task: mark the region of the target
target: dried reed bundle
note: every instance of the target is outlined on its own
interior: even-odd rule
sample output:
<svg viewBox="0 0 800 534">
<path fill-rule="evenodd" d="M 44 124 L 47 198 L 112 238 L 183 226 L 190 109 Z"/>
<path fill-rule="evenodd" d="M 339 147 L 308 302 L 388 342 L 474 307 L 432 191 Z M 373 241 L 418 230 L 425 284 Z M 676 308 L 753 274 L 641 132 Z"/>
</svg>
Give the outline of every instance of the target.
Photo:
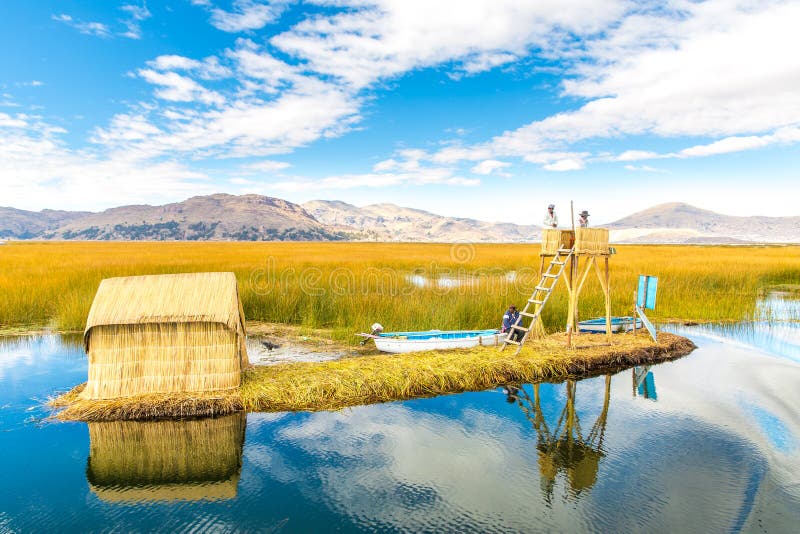
<svg viewBox="0 0 800 534">
<path fill-rule="evenodd" d="M 154 393 L 225 390 L 238 387 L 241 369 L 249 365 L 245 345 L 244 318 L 234 273 L 190 273 L 180 274 L 110 278 L 101 282 L 91 308 L 84 334 L 84 344 L 89 357 L 89 377 L 87 386 L 81 395 L 83 399 L 107 399 Z"/>
<path fill-rule="evenodd" d="M 609 254 L 609 233 L 608 229 L 602 228 L 577 228 L 575 238 L 575 252 L 581 254 Z"/>
<path fill-rule="evenodd" d="M 92 330 L 89 357 L 88 383 L 81 397 L 91 399 L 106 399 L 151 393 L 224 390 L 238 387 L 240 382 L 240 368 L 236 334 L 223 325 L 215 323 L 169 323 L 163 324 L 119 325 L 97 326 Z"/>
<path fill-rule="evenodd" d="M 658 362 L 684 356 L 696 347 L 688 339 L 660 331 L 657 345 L 645 334 L 627 334 L 616 337 L 613 346 L 606 346 L 604 336 L 582 335 L 579 340 L 580 350 L 565 348 L 566 334 L 556 334 L 527 343 L 516 357 L 512 351 L 498 351 L 496 347 L 477 347 L 473 349 L 369 356 L 317 363 L 298 363 L 252 368 L 244 373 L 240 393 L 244 409 L 252 411 L 316 410 L 340 409 L 344 407 L 466 391 L 478 391 L 505 384 L 560 380 L 573 376 L 588 376 L 627 366 Z"/>
<path fill-rule="evenodd" d="M 549 229 L 543 229 L 542 234 L 542 248 L 541 253 L 547 255 L 555 255 L 558 249 L 563 248 L 572 248 L 574 241 L 574 234 L 571 230 Z"/>
<path fill-rule="evenodd" d="M 123 419 L 151 419 L 167 417 L 188 417 L 194 414 L 229 413 L 234 410 L 267 411 L 339 409 L 350 406 L 469 391 L 478 391 L 505 384 L 563 380 L 569 377 L 587 377 L 635 365 L 652 364 L 680 357 L 689 353 L 696 347 L 688 339 L 661 331 L 656 345 L 646 333 L 619 335 L 612 346 L 606 346 L 604 336 L 580 335 L 578 342 L 580 350 L 565 348 L 566 334 L 560 333 L 527 343 L 516 357 L 509 351 L 499 352 L 496 347 L 477 347 L 472 349 L 389 355 L 364 356 L 319 363 L 297 363 L 272 366 L 256 366 L 244 372 L 240 390 L 225 393 L 212 400 L 209 393 L 190 399 L 185 393 L 146 395 L 110 400 L 87 400 L 79 398 L 81 385 L 49 403 L 52 407 L 65 407 L 58 417 L 69 420 L 104 421 Z"/>
<path fill-rule="evenodd" d="M 124 421 L 89 423 L 90 449 L 86 472 L 91 489 L 102 499 L 112 501 L 217 499 L 235 497 L 242 463 L 242 452 L 245 435 L 246 418 L 243 412 L 223 417 L 195 420 L 142 422 Z"/>
</svg>

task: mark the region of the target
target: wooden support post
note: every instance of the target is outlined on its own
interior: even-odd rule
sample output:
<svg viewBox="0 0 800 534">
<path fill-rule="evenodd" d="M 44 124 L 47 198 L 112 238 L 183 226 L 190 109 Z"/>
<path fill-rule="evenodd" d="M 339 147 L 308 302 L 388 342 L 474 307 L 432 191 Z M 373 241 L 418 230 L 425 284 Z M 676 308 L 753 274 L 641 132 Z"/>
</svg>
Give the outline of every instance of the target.
<svg viewBox="0 0 800 534">
<path fill-rule="evenodd" d="M 575 299 L 576 295 L 575 276 L 575 268 L 576 270 L 578 260 L 575 254 L 570 257 L 570 261 L 568 275 L 565 280 L 568 290 L 568 302 L 567 325 L 567 346 L 571 348 L 573 345 L 572 337 L 576 326 L 574 321 L 575 315 L 575 308 L 576 304 Z"/>
<path fill-rule="evenodd" d="M 611 343 L 611 318 L 610 287 L 610 282 L 608 258 L 606 255 L 605 260 L 605 273 L 601 272 L 600 266 L 595 262 L 595 269 L 603 291 L 605 299 L 606 334 L 608 343 Z"/>
</svg>

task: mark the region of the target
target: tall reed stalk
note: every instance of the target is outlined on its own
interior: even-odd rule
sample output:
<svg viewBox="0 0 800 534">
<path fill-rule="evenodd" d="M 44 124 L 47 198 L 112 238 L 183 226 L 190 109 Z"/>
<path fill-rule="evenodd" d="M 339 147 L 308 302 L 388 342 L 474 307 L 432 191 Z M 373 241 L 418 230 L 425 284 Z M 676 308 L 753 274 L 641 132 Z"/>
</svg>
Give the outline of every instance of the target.
<svg viewBox="0 0 800 534">
<path fill-rule="evenodd" d="M 392 330 L 485 328 L 499 326 L 502 313 L 511 301 L 519 305 L 528 297 L 537 279 L 540 246 L 533 244 L 497 244 L 289 243 L 12 242 L 0 248 L 0 326 L 51 325 L 63 330 L 82 330 L 94 295 L 103 277 L 205 271 L 235 271 L 247 319 L 332 328 L 338 338 L 352 340 L 352 332 L 366 329 L 375 320 Z M 753 317 L 760 292 L 772 285 L 800 284 L 800 246 L 617 246 L 618 254 L 611 257 L 612 313 L 629 314 L 638 273 L 660 277 L 655 318 L 701 321 L 732 321 Z M 566 290 L 559 285 L 542 318 L 549 331 L 562 329 L 566 321 Z M 583 292 L 580 310 L 582 318 L 603 314 L 603 298 L 597 281 L 591 277 Z"/>
</svg>

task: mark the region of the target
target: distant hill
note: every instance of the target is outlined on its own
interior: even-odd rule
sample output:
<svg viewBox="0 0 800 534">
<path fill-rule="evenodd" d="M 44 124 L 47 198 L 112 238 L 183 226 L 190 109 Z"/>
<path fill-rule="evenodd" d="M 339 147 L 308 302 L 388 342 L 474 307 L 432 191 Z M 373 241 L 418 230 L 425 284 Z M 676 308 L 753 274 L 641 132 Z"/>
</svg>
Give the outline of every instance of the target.
<svg viewBox="0 0 800 534">
<path fill-rule="evenodd" d="M 733 216 L 720 214 L 683 203 L 664 203 L 633 214 L 607 225 L 612 231 L 612 240 L 619 242 L 655 242 L 700 243 L 781 242 L 800 242 L 800 217 Z"/>
<path fill-rule="evenodd" d="M 48 224 L 35 223 L 44 212 L 28 212 L 14 213 L 14 218 L 8 219 L 0 211 L 0 232 L 0 236 L 19 238 L 105 240 L 330 240 L 349 238 L 344 234 L 331 231 L 316 220 L 299 205 L 280 199 L 256 195 L 237 196 L 225 194 L 193 197 L 185 201 L 160 206 L 134 205 L 114 208 L 98 213 L 75 213 Z"/>
<path fill-rule="evenodd" d="M 112 208 L 98 213 L 45 210 L 34 212 L 0 206 L 0 239 L 131 240 L 233 240 L 243 241 L 362 240 L 428 242 L 532 242 L 540 239 L 540 227 L 486 222 L 473 219 L 441 216 L 426 211 L 389 204 L 377 204 L 359 207 L 340 201 L 315 200 L 299 205 L 281 199 L 257 195 L 214 194 L 160 206 L 135 205 Z M 723 215 L 680 203 L 658 205 L 609 224 L 612 242 L 647 243 L 705 243 L 800 242 L 800 217 L 742 217 Z"/>
<path fill-rule="evenodd" d="M 30 239 L 41 236 L 45 232 L 53 230 L 62 225 L 90 214 L 89 212 L 76 212 L 49 210 L 43 210 L 39 212 L 35 212 L 6 207 L 0 207 L 0 238 Z"/>
<path fill-rule="evenodd" d="M 358 207 L 339 201 L 314 200 L 303 204 L 304 208 L 323 224 L 341 231 L 359 232 L 370 238 L 385 241 L 508 242 L 518 242 L 533 241 L 540 238 L 540 227 L 518 225 L 507 223 L 492 223 L 466 218 L 445 217 L 421 210 L 402 207 L 392 204 L 377 204 Z"/>
</svg>

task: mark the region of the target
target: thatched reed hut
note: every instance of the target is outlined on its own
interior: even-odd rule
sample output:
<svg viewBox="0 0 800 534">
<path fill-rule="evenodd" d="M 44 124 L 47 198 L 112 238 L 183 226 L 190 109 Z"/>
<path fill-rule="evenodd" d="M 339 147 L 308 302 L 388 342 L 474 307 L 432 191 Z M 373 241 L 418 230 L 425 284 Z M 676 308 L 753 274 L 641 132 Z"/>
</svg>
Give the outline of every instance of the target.
<svg viewBox="0 0 800 534">
<path fill-rule="evenodd" d="M 580 254 L 596 254 L 605 255 L 609 253 L 609 230 L 605 228 L 576 228 L 575 230 L 549 229 L 544 229 L 542 233 L 542 249 L 541 253 L 547 255 L 554 255 L 558 249 L 570 249 L 574 247 L 575 253 Z"/>
<path fill-rule="evenodd" d="M 90 452 L 85 473 L 91 489 L 101 500 L 112 502 L 219 500 L 235 498 L 240 475 L 247 417 L 241 412 L 224 417 L 198 420 L 141 422 L 123 421 L 88 423 L 90 440 Z"/>
<path fill-rule="evenodd" d="M 249 365 L 245 344 L 244 318 L 234 273 L 192 273 L 114 278 L 102 280 L 90 310 L 84 335 L 84 344 L 89 360 L 87 385 L 81 396 L 86 399 L 108 399 L 144 394 L 226 390 L 239 387 L 241 369 Z"/>
</svg>

